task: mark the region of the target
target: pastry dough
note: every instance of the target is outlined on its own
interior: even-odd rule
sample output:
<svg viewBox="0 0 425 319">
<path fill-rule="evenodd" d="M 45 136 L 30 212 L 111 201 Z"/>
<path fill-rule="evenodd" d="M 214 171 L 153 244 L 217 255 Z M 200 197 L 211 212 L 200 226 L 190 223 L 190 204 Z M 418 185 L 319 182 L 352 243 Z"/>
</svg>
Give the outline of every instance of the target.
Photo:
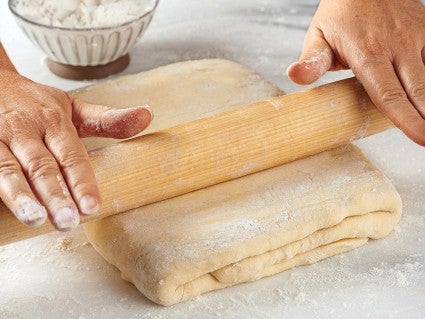
<svg viewBox="0 0 425 319">
<path fill-rule="evenodd" d="M 153 110 L 155 118 L 151 124 L 141 135 L 161 130 L 200 118 L 214 115 L 234 108 L 280 95 L 284 93 L 272 83 L 265 80 L 251 70 L 241 65 L 231 61 L 218 59 L 208 59 L 176 63 L 137 74 L 126 76 L 97 85 L 84 88 L 73 92 L 72 95 L 91 103 L 105 105 L 117 108 L 148 104 Z M 90 150 L 116 143 L 116 140 L 104 138 L 89 138 L 85 140 L 86 147 Z"/>
<path fill-rule="evenodd" d="M 95 248 L 106 260 L 120 269 L 124 278 L 133 283 L 149 299 L 163 305 L 171 305 L 209 291 L 269 276 L 296 266 L 314 263 L 324 258 L 350 250 L 365 244 L 369 238 L 375 239 L 382 238 L 392 231 L 400 218 L 401 202 L 396 190 L 384 175 L 371 165 L 354 145 L 341 148 L 188 194 L 133 210 L 129 212 L 86 224 L 86 233 Z"/>
<path fill-rule="evenodd" d="M 344 147 L 251 175 L 90 223 L 85 224 L 86 234 L 97 251 L 109 262 L 118 267 L 124 279 L 130 281 L 149 299 L 163 305 L 171 305 L 209 291 L 259 279 L 299 265 L 311 264 L 324 258 L 361 246 L 371 238 L 376 239 L 386 236 L 398 222 L 401 212 L 401 202 L 398 194 L 388 179 L 368 162 L 356 147 L 349 145 Z M 73 94 L 94 103 L 128 106 L 147 101 L 155 111 L 155 122 L 150 132 L 258 100 L 265 99 L 283 93 L 273 85 L 265 81 L 248 69 L 232 62 L 221 60 L 202 60 L 175 64 L 83 90 Z M 95 148 L 98 144 L 92 140 L 88 142 L 89 148 Z M 105 140 L 101 145 L 112 142 Z"/>
</svg>

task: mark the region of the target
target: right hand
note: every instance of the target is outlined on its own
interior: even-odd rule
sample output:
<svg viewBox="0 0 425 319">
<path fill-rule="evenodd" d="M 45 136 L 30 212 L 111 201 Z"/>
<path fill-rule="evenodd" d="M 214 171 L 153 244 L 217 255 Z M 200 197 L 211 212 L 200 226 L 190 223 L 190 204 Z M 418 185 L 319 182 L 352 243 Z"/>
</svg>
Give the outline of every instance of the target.
<svg viewBox="0 0 425 319">
<path fill-rule="evenodd" d="M 425 6 L 418 0 L 387 0 L 383 1 L 357 0 L 321 0 L 320 4 L 305 38 L 303 49 L 299 61 L 288 67 L 288 76 L 297 84 L 309 84 L 315 81 L 328 71 L 351 68 L 357 79 L 361 82 L 374 104 L 398 127 L 409 137 L 418 144 L 425 146 L 425 33 Z"/>
<path fill-rule="evenodd" d="M 48 216 L 55 227 L 59 230 L 66 230 L 76 227 L 79 223 L 79 214 L 89 215 L 98 213 L 101 200 L 93 171 L 85 148 L 80 139 L 82 137 L 97 136 L 117 138 L 127 138 L 135 135 L 147 127 L 153 118 L 149 109 L 141 106 L 127 109 L 113 110 L 104 106 L 88 104 L 75 98 L 60 90 L 33 82 L 18 74 L 14 69 L 0 69 L 0 196 L 3 201 L 21 222 L 30 226 L 42 225 Z"/>
</svg>

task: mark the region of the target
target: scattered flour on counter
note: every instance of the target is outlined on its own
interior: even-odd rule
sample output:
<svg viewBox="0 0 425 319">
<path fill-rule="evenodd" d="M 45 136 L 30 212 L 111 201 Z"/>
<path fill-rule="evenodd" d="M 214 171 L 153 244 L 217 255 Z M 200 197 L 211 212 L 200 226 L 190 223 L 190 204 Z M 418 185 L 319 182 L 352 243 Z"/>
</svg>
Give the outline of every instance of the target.
<svg viewBox="0 0 425 319">
<path fill-rule="evenodd" d="M 307 302 L 308 298 L 307 299 L 307 294 L 306 292 L 294 291 L 287 290 L 287 289 L 278 288 L 274 290 L 274 291 L 278 297 L 279 297 L 283 299 L 285 303 L 292 303 L 301 304 Z M 312 300 L 310 302 L 314 303 L 316 301 Z"/>
<path fill-rule="evenodd" d="M 412 281 L 411 277 L 416 273 L 423 270 L 424 266 L 419 262 L 408 262 L 403 264 L 397 264 L 392 267 L 390 267 L 384 263 L 382 268 L 372 267 L 369 271 L 369 273 L 380 278 L 385 280 L 389 285 L 397 287 L 406 287 L 411 285 Z"/>
<path fill-rule="evenodd" d="M 57 27 L 78 28 L 95 28 L 108 27 L 122 24 L 133 20 L 152 10 L 156 2 L 155 0 L 66 0 L 62 1 L 52 0 L 15 0 L 14 5 L 15 11 L 29 20 L 33 21 L 40 24 Z"/>
<path fill-rule="evenodd" d="M 411 232 L 413 227 L 414 228 L 421 229 L 425 229 L 425 215 L 421 213 L 419 214 L 405 214 L 399 223 L 395 228 L 396 233 L 402 233 Z M 416 239 L 419 241 L 423 240 L 421 236 L 420 236 Z M 418 211 L 420 211 L 422 207 L 418 207 Z M 407 209 L 405 208 L 405 210 L 409 210 Z"/>
<path fill-rule="evenodd" d="M 6 308 L 0 308 L 0 318 L 20 318 L 20 317 L 16 312 L 12 312 L 12 311 Z"/>
</svg>

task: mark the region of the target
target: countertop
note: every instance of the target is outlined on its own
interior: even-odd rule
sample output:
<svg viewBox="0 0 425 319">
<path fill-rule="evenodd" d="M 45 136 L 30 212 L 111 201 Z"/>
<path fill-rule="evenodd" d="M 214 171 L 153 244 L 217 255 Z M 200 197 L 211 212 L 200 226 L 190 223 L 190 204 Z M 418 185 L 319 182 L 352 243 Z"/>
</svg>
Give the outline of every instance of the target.
<svg viewBox="0 0 425 319">
<path fill-rule="evenodd" d="M 425 311 L 425 149 L 416 145 L 397 130 L 392 130 L 357 142 L 368 156 L 394 183 L 404 202 L 403 218 L 395 231 L 385 239 L 371 242 L 357 250 L 325 260 L 314 265 L 294 269 L 256 282 L 209 293 L 191 301 L 167 308 L 154 305 L 145 298 L 130 284 L 121 279 L 117 270 L 105 262 L 88 243 L 81 229 L 66 233 L 54 233 L 6 246 L 0 248 L 0 318 L 259 318 L 366 318 L 423 318 Z M 178 61 L 205 58 L 226 58 L 249 66 L 289 93 L 302 88 L 291 83 L 285 75 L 285 68 L 298 57 L 304 36 L 318 2 L 311 0 L 244 0 L 226 1 L 167 0 L 161 2 L 153 22 L 140 42 L 131 52 L 131 64 L 123 74 L 135 73 Z M 44 64 L 44 55 L 30 43 L 16 25 L 7 7 L 7 1 L 0 0 L 0 38 L 20 72 L 36 81 L 68 90 L 87 85 L 93 82 L 77 82 L 60 79 L 49 72 Z M 315 85 L 351 76 L 350 71 L 328 74 Z"/>
</svg>

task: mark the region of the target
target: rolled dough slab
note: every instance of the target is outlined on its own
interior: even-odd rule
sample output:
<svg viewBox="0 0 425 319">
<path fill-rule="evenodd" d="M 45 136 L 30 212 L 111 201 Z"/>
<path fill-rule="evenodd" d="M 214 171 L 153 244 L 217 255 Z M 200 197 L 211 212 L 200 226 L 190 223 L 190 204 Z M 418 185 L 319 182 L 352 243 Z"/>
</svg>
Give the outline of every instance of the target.
<svg viewBox="0 0 425 319">
<path fill-rule="evenodd" d="M 267 81 L 250 69 L 231 61 L 218 59 L 209 59 L 172 64 L 142 73 L 127 76 L 101 84 L 88 87 L 72 92 L 74 96 L 91 103 L 106 105 L 111 107 L 120 108 L 139 105 L 149 105 L 154 113 L 155 118 L 151 125 L 139 135 L 151 133 L 197 119 L 214 115 L 237 107 L 264 100 L 284 93 L 272 83 Z M 90 150 L 111 144 L 117 141 L 112 139 L 90 139 L 85 139 L 86 147 Z"/>
<path fill-rule="evenodd" d="M 333 255 L 359 247 L 369 240 L 381 238 L 390 233 L 399 220 L 401 212 L 400 197 L 388 179 L 367 160 L 356 147 L 349 145 L 341 148 L 245 177 L 86 224 L 85 231 L 96 250 L 108 261 L 121 271 L 123 278 L 133 283 L 146 297 L 159 304 L 170 305 L 189 299 L 206 292 L 269 276 L 296 266 L 310 264 Z M 147 102 L 153 106 L 156 122 L 149 131 L 154 131 L 201 117 L 211 115 L 239 105 L 269 98 L 282 92 L 249 70 L 232 62 L 221 60 L 205 60 L 175 64 L 80 91 L 77 95 L 94 103 L 127 106 Z M 92 140 L 88 142 L 88 148 L 95 148 L 99 145 Z M 111 142 L 104 140 L 101 145 Z"/>
</svg>

